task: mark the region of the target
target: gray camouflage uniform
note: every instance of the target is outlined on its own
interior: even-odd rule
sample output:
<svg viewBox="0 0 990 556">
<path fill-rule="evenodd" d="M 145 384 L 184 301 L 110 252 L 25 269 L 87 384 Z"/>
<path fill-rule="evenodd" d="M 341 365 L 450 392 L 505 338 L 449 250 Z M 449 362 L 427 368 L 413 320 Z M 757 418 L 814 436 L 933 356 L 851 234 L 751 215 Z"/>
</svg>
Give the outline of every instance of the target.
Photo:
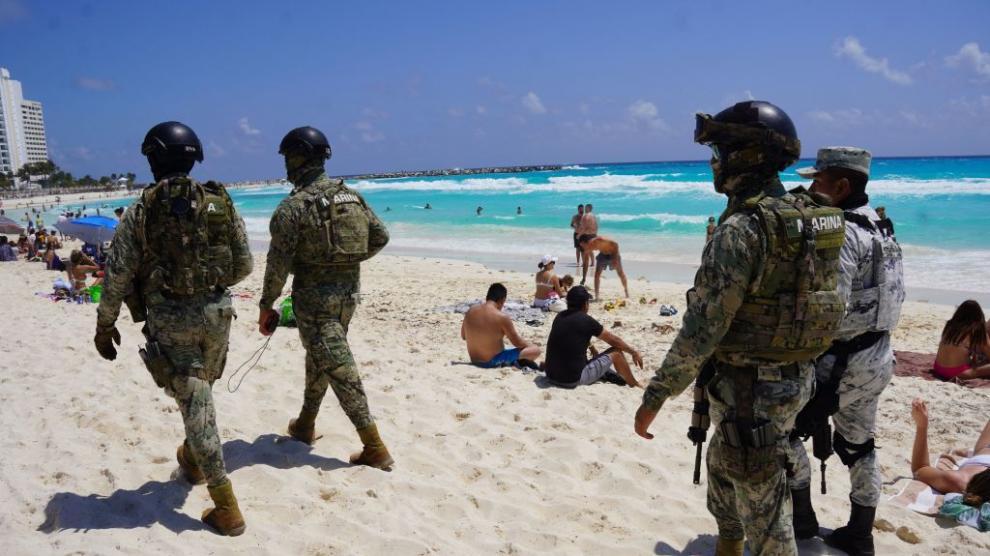
<svg viewBox="0 0 990 556">
<path fill-rule="evenodd" d="M 888 330 L 881 340 L 866 349 L 850 354 L 846 371 L 838 386 L 839 410 L 832 417 L 836 432 L 852 444 L 862 444 L 874 438 L 878 404 L 881 393 L 891 380 L 895 363 L 889 333 L 895 326 L 905 294 L 903 280 L 901 248 L 892 238 L 885 238 L 881 233 L 847 221 L 844 244 L 840 254 L 839 291 L 848 306 L 836 339 L 844 342 L 869 331 Z M 850 499 L 861 506 L 877 507 L 880 497 L 882 484 L 874 450 L 850 467 L 851 490 Z M 797 464 L 790 484 L 793 489 L 807 488 L 811 481 L 811 467 L 804 444 L 798 439 L 791 441 Z M 878 329 L 876 316 L 877 308 L 873 303 L 848 303 L 853 293 L 875 287 L 885 290 L 884 299 L 889 300 L 879 309 L 887 314 L 879 316 L 886 323 Z M 835 363 L 835 355 L 826 355 L 819 359 L 816 370 L 819 382 L 828 381 Z M 880 218 L 868 204 L 848 211 L 862 216 L 876 223 Z M 884 265 L 881 274 L 887 277 L 884 284 L 876 284 L 874 265 Z M 874 246 L 879 246 L 883 254 L 878 253 Z"/>
<path fill-rule="evenodd" d="M 329 265 L 317 260 L 308 260 L 306 242 L 320 241 L 310 235 L 321 226 L 311 221 L 312 213 L 295 194 L 299 191 L 336 188 L 343 183 L 339 180 L 331 180 L 324 172 L 321 166 L 305 173 L 296 181 L 294 191 L 279 204 L 272 216 L 270 224 L 271 242 L 269 248 L 262 296 L 259 305 L 261 309 L 270 309 L 281 293 L 289 273 L 294 275 L 292 286 L 293 308 L 302 342 L 306 352 L 306 383 L 304 393 L 303 410 L 314 415 L 318 412 L 328 386 L 332 387 L 342 408 L 356 429 L 362 429 L 373 423 L 360 375 L 346 339 L 349 323 L 354 313 L 360 286 L 360 263 Z M 369 209 L 370 217 L 368 246 L 369 256 L 378 253 L 388 242 L 387 229 Z M 361 198 L 356 191 L 344 187 L 346 194 Z"/>
<path fill-rule="evenodd" d="M 190 455 L 205 475 L 209 486 L 214 487 L 227 482 L 212 393 L 212 383 L 222 375 L 226 361 L 231 320 L 234 314 L 229 289 L 212 293 L 178 299 L 166 299 L 157 291 L 140 291 L 147 309 L 147 322 L 143 332 L 149 342 L 157 341 L 172 366 L 164 390 L 176 401 L 182 415 Z M 124 215 L 116 230 L 108 263 L 101 300 L 97 312 L 97 325 L 106 327 L 113 326 L 119 314 L 121 304 L 142 268 L 148 265 L 141 239 L 154 233 L 153 229 L 140 230 L 144 227 L 143 210 L 135 210 L 140 198 Z M 231 226 L 229 247 L 232 257 L 231 274 L 224 281 L 228 287 L 241 282 L 252 270 L 252 259 L 243 222 L 229 202 Z"/>
</svg>

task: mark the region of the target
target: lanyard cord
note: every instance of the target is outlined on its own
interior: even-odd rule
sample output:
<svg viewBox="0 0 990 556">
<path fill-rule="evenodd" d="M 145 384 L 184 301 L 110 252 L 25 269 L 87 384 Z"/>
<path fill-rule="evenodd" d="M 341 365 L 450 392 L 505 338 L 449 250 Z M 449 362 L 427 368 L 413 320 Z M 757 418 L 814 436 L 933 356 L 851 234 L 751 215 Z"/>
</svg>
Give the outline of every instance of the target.
<svg viewBox="0 0 990 556">
<path fill-rule="evenodd" d="M 227 382 L 227 390 L 231 393 L 236 393 L 247 376 L 250 372 L 260 361 L 265 351 L 268 350 L 272 337 L 270 335 L 265 342 L 254 352 L 250 355 L 248 359 L 244 362 L 232 373 Z M 233 380 L 248 363 L 252 364 L 247 368 L 235 387 L 231 390 L 231 384 Z"/>
</svg>

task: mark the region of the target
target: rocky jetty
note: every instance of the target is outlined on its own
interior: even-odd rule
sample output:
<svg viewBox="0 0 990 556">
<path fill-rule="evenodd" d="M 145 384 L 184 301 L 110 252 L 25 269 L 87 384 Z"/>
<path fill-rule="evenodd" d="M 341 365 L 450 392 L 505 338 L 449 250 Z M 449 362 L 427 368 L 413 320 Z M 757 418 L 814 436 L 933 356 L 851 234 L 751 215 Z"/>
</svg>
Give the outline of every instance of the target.
<svg viewBox="0 0 990 556">
<path fill-rule="evenodd" d="M 342 179 L 349 180 L 388 179 L 411 177 L 435 177 L 480 174 L 515 173 L 542 171 L 556 171 L 562 169 L 562 165 L 534 165 L 530 166 L 515 166 L 493 167 L 460 169 L 460 168 L 387 172 L 368 174 L 341 176 L 336 176 Z"/>
</svg>

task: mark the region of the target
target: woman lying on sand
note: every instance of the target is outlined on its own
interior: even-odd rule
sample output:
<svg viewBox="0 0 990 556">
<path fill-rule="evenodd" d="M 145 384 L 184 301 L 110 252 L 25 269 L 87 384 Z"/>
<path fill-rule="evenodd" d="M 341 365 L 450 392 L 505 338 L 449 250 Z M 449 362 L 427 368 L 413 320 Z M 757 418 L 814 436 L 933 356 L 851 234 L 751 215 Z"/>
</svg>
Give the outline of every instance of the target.
<svg viewBox="0 0 990 556">
<path fill-rule="evenodd" d="M 990 378 L 990 363 L 974 367 L 974 359 L 979 360 L 990 356 L 990 341 L 988 341 L 987 326 L 984 314 L 979 304 L 972 300 L 967 300 L 960 305 L 944 327 L 934 365 L 934 373 L 945 380 L 958 379 Z"/>
<path fill-rule="evenodd" d="M 939 469 L 931 466 L 929 459 L 928 442 L 928 411 L 925 402 L 916 398 L 912 403 L 912 416 L 916 424 L 916 430 L 911 461 L 912 471 L 915 479 L 923 482 L 942 493 L 958 492 L 963 493 L 962 503 L 978 508 L 985 502 L 990 502 L 990 420 L 985 426 L 974 447 L 974 456 L 960 461 L 958 470 Z"/>
</svg>

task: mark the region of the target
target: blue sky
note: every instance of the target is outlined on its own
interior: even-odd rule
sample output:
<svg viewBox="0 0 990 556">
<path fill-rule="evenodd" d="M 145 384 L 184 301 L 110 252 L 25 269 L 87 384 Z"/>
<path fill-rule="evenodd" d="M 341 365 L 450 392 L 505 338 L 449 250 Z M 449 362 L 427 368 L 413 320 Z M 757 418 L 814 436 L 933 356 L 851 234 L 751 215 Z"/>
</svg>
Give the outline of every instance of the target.
<svg viewBox="0 0 990 556">
<path fill-rule="evenodd" d="M 0 0 L 0 64 L 23 83 L 26 98 L 43 101 L 52 158 L 75 175 L 135 171 L 144 179 L 149 175 L 138 146 L 147 129 L 161 120 L 177 119 L 193 126 L 206 146 L 206 162 L 194 172 L 201 177 L 236 180 L 281 176 L 277 145 L 287 129 L 306 124 L 324 129 L 335 148 L 330 170 L 339 173 L 506 164 L 702 159 L 708 154 L 692 142 L 694 111 L 715 112 L 733 102 L 753 97 L 780 104 L 794 119 L 808 157 L 822 144 L 856 144 L 882 155 L 990 154 L 990 2 L 831 2 L 633 1 L 608 3 L 587 1 L 415 2 L 94 1 Z"/>
</svg>

